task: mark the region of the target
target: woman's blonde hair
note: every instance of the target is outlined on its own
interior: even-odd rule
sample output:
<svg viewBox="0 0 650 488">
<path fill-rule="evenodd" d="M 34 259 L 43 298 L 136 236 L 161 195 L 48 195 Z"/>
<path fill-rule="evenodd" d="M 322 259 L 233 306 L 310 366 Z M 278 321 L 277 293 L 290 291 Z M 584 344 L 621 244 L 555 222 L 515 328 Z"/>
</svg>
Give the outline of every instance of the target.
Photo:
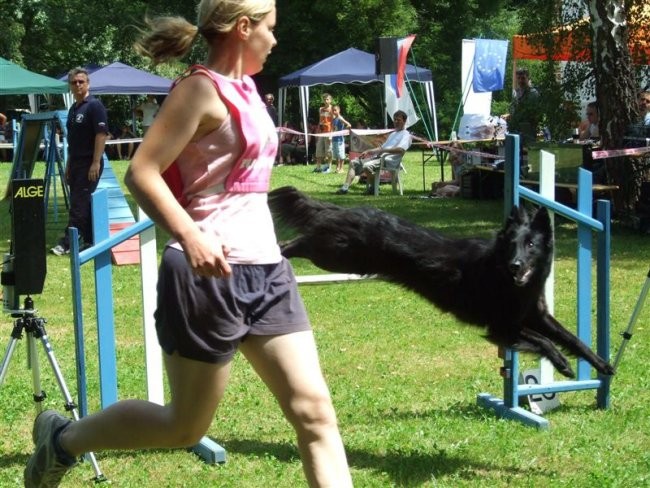
<svg viewBox="0 0 650 488">
<path fill-rule="evenodd" d="M 165 16 L 153 18 L 144 18 L 148 29 L 143 31 L 141 37 L 135 44 L 135 49 L 141 54 L 150 58 L 157 64 L 171 59 L 180 58 L 188 53 L 197 34 L 201 33 L 209 45 L 218 37 L 231 31 L 240 17 L 246 16 L 254 23 L 261 21 L 275 6 L 275 0 L 202 0 L 197 7 L 197 21 L 198 27 L 179 16 Z"/>
</svg>

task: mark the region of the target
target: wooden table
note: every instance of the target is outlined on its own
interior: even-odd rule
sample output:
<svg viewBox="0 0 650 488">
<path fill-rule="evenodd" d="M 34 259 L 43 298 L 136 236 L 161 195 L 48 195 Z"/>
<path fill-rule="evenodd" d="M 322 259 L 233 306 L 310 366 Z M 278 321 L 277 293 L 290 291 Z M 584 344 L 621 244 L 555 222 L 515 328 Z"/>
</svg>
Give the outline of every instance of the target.
<svg viewBox="0 0 650 488">
<path fill-rule="evenodd" d="M 485 194 L 483 186 L 487 179 L 491 175 L 505 175 L 504 171 L 491 166 L 481 165 L 476 165 L 473 170 L 479 173 L 477 180 L 479 187 L 478 189 L 479 199 L 481 194 Z M 562 182 L 556 182 L 555 185 L 556 190 L 561 190 L 567 198 L 563 198 L 559 195 L 558 201 L 564 200 L 568 200 L 568 203 L 575 204 L 578 186 L 574 183 Z M 613 200 L 613 192 L 619 189 L 618 185 L 596 184 L 592 184 L 592 192 L 594 196 L 605 193 L 609 194 L 610 200 Z M 525 186 L 535 189 L 539 186 L 539 182 L 535 180 L 524 179 L 520 179 L 520 183 Z"/>
<path fill-rule="evenodd" d="M 445 181 L 444 166 L 450 152 L 450 151 L 440 147 L 435 147 L 432 149 L 422 148 L 422 169 L 423 191 L 427 192 L 425 172 L 425 165 L 436 156 L 440 164 L 441 177 L 441 181 Z M 461 140 L 461 139 L 454 141 L 450 140 L 438 141 L 434 143 L 437 145 L 445 146 L 455 142 L 459 143 L 464 146 L 474 144 L 503 143 L 505 139 L 501 138 L 492 138 L 490 139 L 477 139 Z"/>
</svg>

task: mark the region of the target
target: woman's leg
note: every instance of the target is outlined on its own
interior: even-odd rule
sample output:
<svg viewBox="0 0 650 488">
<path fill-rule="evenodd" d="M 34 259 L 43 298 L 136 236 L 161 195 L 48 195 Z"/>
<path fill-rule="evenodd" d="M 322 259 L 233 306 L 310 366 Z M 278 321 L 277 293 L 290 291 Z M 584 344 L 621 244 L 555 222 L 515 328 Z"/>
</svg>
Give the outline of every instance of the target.
<svg viewBox="0 0 650 488">
<path fill-rule="evenodd" d="M 213 419 L 218 404 L 223 396 L 230 372 L 231 363 L 212 364 L 183 358 L 175 354 L 171 356 L 165 354 L 164 359 L 171 392 L 171 402 L 164 406 L 141 400 L 126 400 L 120 401 L 97 413 L 90 415 L 70 424 L 60 435 L 60 446 L 68 453 L 74 456 L 106 449 L 130 449 L 187 447 L 195 445 L 205 433 Z"/>
<path fill-rule="evenodd" d="M 339 432 L 335 413 L 329 392 L 320 368 L 315 342 L 311 330 L 276 336 L 249 336 L 240 346 L 240 350 L 249 361 L 260 377 L 276 397 L 285 415 L 296 431 L 304 471 L 310 486 L 344 488 L 352 485 L 343 444 Z"/>
</svg>

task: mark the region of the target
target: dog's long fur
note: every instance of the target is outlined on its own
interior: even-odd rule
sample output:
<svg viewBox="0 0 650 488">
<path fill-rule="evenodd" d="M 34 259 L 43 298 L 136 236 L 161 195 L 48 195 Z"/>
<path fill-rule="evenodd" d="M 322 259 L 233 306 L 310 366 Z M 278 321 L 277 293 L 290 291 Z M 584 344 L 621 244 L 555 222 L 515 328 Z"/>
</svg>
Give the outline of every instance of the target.
<svg viewBox="0 0 650 488">
<path fill-rule="evenodd" d="M 324 270 L 365 275 L 377 274 L 380 278 L 400 284 L 418 293 L 442 310 L 450 312 L 463 322 L 487 328 L 487 339 L 497 345 L 540 354 L 548 358 L 563 376 L 574 377 L 574 373 L 566 357 L 557 349 L 556 344 L 569 353 L 584 358 L 600 373 L 610 375 L 614 373 L 612 366 L 595 354 L 573 334 L 564 328 L 548 311 L 543 294 L 543 288 L 551 266 L 553 247 L 553 233 L 547 211 L 541 207 L 531 219 L 524 209 L 514 207 L 502 230 L 491 240 L 476 238 L 453 239 L 374 208 L 367 207 L 345 208 L 311 199 L 292 187 L 283 187 L 269 193 L 269 205 L 274 215 L 300 235 L 281 246 L 284 257 L 305 257 Z"/>
</svg>

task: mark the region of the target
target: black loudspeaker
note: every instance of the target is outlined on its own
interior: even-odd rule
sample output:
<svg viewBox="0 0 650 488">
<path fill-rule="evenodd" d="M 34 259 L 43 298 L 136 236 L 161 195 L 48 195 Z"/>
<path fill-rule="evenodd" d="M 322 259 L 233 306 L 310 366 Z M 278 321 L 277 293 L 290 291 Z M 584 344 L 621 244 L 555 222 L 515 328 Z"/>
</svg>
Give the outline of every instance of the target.
<svg viewBox="0 0 650 488">
<path fill-rule="evenodd" d="M 45 187 L 43 179 L 13 179 L 11 183 L 11 199 L 12 227 L 11 231 L 12 245 L 12 251 L 14 258 L 13 268 L 15 276 L 15 295 L 22 295 L 38 294 L 42 292 L 46 273 L 44 202 Z"/>
<path fill-rule="evenodd" d="M 397 73 L 398 50 L 397 46 L 398 38 L 394 37 L 381 37 L 376 39 L 375 60 L 375 71 L 377 75 L 388 75 Z"/>
</svg>

